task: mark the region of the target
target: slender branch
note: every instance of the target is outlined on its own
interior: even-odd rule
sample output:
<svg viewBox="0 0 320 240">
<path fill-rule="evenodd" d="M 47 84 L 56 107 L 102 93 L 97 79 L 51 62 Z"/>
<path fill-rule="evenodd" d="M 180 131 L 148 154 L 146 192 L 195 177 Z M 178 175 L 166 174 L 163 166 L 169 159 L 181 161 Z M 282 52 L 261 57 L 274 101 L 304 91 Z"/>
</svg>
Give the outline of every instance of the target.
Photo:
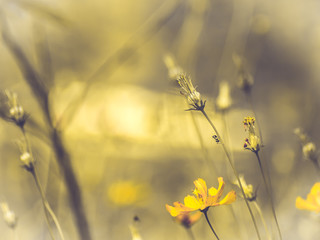
<svg viewBox="0 0 320 240">
<path fill-rule="evenodd" d="M 228 152 L 224 143 L 218 131 L 213 123 L 206 113 L 204 109 L 202 109 L 200 110 L 205 117 L 206 118 L 213 129 L 219 140 L 220 144 L 221 144 L 229 162 L 229 164 L 230 164 L 238 182 L 244 199 L 248 209 L 251 217 L 254 224 L 255 229 L 259 240 L 261 240 L 261 238 L 256 221 L 255 220 L 253 213 L 247 199 L 246 199 L 243 187 L 239 177 L 239 175 L 235 168 L 234 164 L 232 162 L 229 152 Z"/>
<path fill-rule="evenodd" d="M 214 230 L 208 218 L 207 213 L 208 209 L 206 209 L 202 211 L 204 214 L 208 224 L 210 227 L 212 231 L 217 239 L 218 240 L 219 240 L 219 238 L 215 231 Z"/>
<path fill-rule="evenodd" d="M 255 154 L 257 158 L 259 165 L 260 169 L 266 189 L 268 195 L 270 199 L 272 211 L 272 213 L 274 217 L 276 224 L 277 228 L 280 238 L 281 239 L 282 239 L 282 235 L 280 229 L 276 215 L 276 214 L 274 206 L 272 193 L 269 188 L 269 185 L 267 183 L 264 171 L 262 165 L 260 157 L 258 152 L 255 152 Z"/>
</svg>

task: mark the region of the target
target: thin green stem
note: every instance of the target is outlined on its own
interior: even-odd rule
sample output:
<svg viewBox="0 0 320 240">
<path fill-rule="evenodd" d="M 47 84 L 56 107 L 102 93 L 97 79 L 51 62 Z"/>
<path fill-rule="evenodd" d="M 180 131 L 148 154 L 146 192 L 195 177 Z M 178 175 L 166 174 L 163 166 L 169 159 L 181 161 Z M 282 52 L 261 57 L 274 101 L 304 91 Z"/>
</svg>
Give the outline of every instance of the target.
<svg viewBox="0 0 320 240">
<path fill-rule="evenodd" d="M 221 144 L 226 155 L 230 165 L 238 182 L 244 199 L 248 209 L 251 217 L 254 224 L 255 229 L 259 240 L 261 240 L 261 238 L 256 221 L 255 220 L 254 216 L 248 201 L 245 196 L 244 190 L 242 184 L 240 180 L 239 175 L 235 168 L 234 164 L 232 162 L 229 152 L 228 152 L 224 143 L 218 131 L 213 123 L 206 113 L 204 109 L 200 110 L 205 117 L 206 118 L 213 129 L 219 140 L 220 144 Z"/>
<path fill-rule="evenodd" d="M 267 236 L 268 240 L 272 240 L 271 237 L 271 236 L 268 230 L 265 220 L 263 216 L 263 214 L 260 207 L 256 201 L 253 201 L 253 203 L 260 217 L 265 229 Z"/>
<path fill-rule="evenodd" d="M 208 209 L 205 210 L 201 212 L 205 213 L 204 214 L 208 224 L 210 227 L 212 231 L 217 239 L 218 240 L 219 240 L 219 238 L 215 231 L 214 230 L 208 218 L 207 213 Z"/>
<path fill-rule="evenodd" d="M 276 224 L 280 239 L 282 240 L 282 236 L 278 222 L 276 215 L 276 214 L 273 201 L 273 197 L 268 184 L 267 183 L 266 179 L 262 165 L 260 157 L 258 152 L 255 152 L 255 154 L 257 158 L 259 165 L 261 173 L 266 189 L 268 195 L 270 199 L 272 211 L 273 216 Z M 271 187 L 271 183 L 270 181 L 270 185 Z"/>
</svg>

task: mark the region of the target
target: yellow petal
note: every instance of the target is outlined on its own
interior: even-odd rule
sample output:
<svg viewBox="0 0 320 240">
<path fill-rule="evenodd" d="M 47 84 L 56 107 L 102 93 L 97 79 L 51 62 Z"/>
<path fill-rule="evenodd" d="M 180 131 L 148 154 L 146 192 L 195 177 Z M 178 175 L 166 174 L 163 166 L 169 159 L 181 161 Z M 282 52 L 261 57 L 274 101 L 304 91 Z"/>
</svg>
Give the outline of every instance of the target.
<svg viewBox="0 0 320 240">
<path fill-rule="evenodd" d="M 218 189 L 213 188 L 213 187 L 209 189 L 209 196 L 210 196 L 208 200 L 207 201 L 207 205 L 213 206 L 214 204 L 218 202 L 223 192 L 225 183 L 224 182 L 222 177 L 218 177 L 219 185 Z"/>
<path fill-rule="evenodd" d="M 171 216 L 175 217 L 179 215 L 180 213 L 179 209 L 175 207 L 169 206 L 171 205 L 166 204 L 166 208 L 167 210 L 171 215 Z"/>
<path fill-rule="evenodd" d="M 236 200 L 236 193 L 235 191 L 231 191 L 219 202 L 219 206 L 220 205 L 230 204 Z"/>
<path fill-rule="evenodd" d="M 202 178 L 198 178 L 198 179 L 194 181 L 194 186 L 195 184 L 196 190 L 194 192 L 197 196 L 201 198 L 205 201 L 207 197 L 207 187 L 206 183 Z"/>
<path fill-rule="evenodd" d="M 311 202 L 305 200 L 300 197 L 297 197 L 296 202 L 296 208 L 302 210 L 306 210 L 319 212 L 320 211 L 320 207 L 311 203 Z"/>
<path fill-rule="evenodd" d="M 212 187 L 208 190 L 209 196 L 215 196 L 218 192 L 218 190 L 216 188 Z"/>
<path fill-rule="evenodd" d="M 184 199 L 184 204 L 188 209 L 189 207 L 191 211 L 192 208 L 192 210 L 196 210 L 200 209 L 202 204 L 193 196 L 188 195 L 188 197 L 187 195 Z"/>
<path fill-rule="evenodd" d="M 193 214 L 190 214 L 189 218 L 190 222 L 191 225 L 195 223 L 196 222 L 201 218 L 202 214 L 200 211 L 197 212 Z"/>
<path fill-rule="evenodd" d="M 320 183 L 318 182 L 316 183 L 315 183 L 311 189 L 310 194 L 314 195 L 318 195 L 320 192 Z"/>
</svg>

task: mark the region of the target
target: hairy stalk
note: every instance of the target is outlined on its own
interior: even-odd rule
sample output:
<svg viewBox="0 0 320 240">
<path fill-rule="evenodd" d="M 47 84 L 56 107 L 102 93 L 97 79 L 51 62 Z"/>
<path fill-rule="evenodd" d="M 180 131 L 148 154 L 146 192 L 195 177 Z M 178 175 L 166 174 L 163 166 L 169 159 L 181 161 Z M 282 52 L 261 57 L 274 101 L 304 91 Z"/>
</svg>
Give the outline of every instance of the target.
<svg viewBox="0 0 320 240">
<path fill-rule="evenodd" d="M 253 201 L 253 203 L 260 217 L 265 229 L 267 236 L 268 240 L 272 240 L 271 236 L 269 232 L 264 218 L 260 207 L 256 201 Z"/>
<path fill-rule="evenodd" d="M 272 211 L 273 216 L 276 224 L 280 239 L 282 240 L 282 236 L 278 222 L 276 215 L 276 214 L 274 206 L 272 192 L 271 192 L 265 176 L 265 173 L 264 173 L 260 157 L 258 152 L 255 152 L 255 154 L 257 158 L 259 165 L 261 173 L 266 189 L 268 195 L 270 199 Z"/>
<path fill-rule="evenodd" d="M 191 240 L 195 240 L 195 238 L 191 228 L 185 228 L 190 239 Z"/>
<path fill-rule="evenodd" d="M 228 152 L 224 143 L 220 135 L 215 126 L 212 122 L 211 120 L 206 113 L 204 109 L 202 109 L 200 110 L 207 120 L 213 129 L 219 140 L 227 157 L 227 161 L 228 160 L 231 167 L 238 182 L 244 199 L 248 209 L 251 217 L 254 224 L 255 229 L 259 240 L 261 240 L 261 238 L 256 221 L 255 220 L 252 210 L 247 199 L 246 199 L 244 190 L 242 184 L 240 180 L 239 175 L 235 168 L 234 164 L 232 162 L 229 152 Z"/>
<path fill-rule="evenodd" d="M 219 240 L 219 238 L 215 231 L 214 230 L 208 218 L 207 213 L 208 209 L 206 209 L 202 211 L 204 214 L 208 224 L 210 227 L 212 231 L 217 239 L 218 240 Z"/>
<path fill-rule="evenodd" d="M 51 228 L 50 223 L 48 216 L 48 214 L 50 215 L 57 229 L 60 236 L 61 240 L 64 240 L 64 236 L 59 222 L 56 216 L 47 200 L 44 192 L 39 180 L 37 172 L 35 166 L 30 170 L 32 171 L 30 171 L 35 181 L 37 187 L 40 193 L 42 201 L 44 208 L 46 219 L 47 224 L 49 229 L 50 235 L 52 239 L 55 239 Z M 28 152 L 32 155 L 31 147 L 26 135 L 26 133 L 24 127 L 21 127 L 22 132 L 26 143 L 27 145 Z"/>
</svg>

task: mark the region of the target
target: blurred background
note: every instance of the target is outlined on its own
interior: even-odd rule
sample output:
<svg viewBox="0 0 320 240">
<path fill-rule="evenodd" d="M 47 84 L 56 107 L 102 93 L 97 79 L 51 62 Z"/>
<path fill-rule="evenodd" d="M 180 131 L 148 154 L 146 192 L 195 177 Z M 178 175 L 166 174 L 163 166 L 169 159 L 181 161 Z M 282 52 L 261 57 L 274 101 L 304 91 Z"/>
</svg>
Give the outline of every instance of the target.
<svg viewBox="0 0 320 240">
<path fill-rule="evenodd" d="M 133 239 L 129 226 L 134 224 L 143 239 L 189 239 L 186 230 L 174 221 L 164 206 L 181 200 L 194 189 L 193 181 L 201 176 L 209 186 L 218 186 L 217 178 L 223 176 L 226 183 L 225 194 L 233 188 L 238 194 L 238 200 L 230 206 L 213 207 L 209 212 L 209 218 L 221 239 L 256 239 L 254 229 L 239 189 L 233 184 L 234 178 L 221 146 L 212 139 L 213 132 L 205 118 L 198 112 L 185 111 L 188 107 L 175 82 L 169 78 L 163 56 L 171 53 L 178 65 L 190 75 L 206 103 L 206 111 L 222 135 L 232 154 L 236 168 L 258 191 L 257 201 L 262 209 L 271 232 L 277 237 L 268 199 L 254 154 L 242 148 L 246 134 L 242 122 L 244 117 L 256 115 L 258 126 L 262 133 L 264 147 L 260 150 L 260 155 L 271 178 L 274 202 L 283 239 L 315 240 L 319 234 L 320 215 L 295 209 L 296 196 L 306 197 L 314 183 L 319 180 L 319 173 L 312 163 L 304 158 L 299 140 L 292 131 L 300 126 L 318 147 L 320 136 L 319 117 L 320 65 L 320 21 L 318 1 L 200 0 L 135 0 L 51 1 L 1 0 L 0 7 L 2 38 L 0 48 L 0 90 L 8 89 L 17 93 L 20 103 L 29 115 L 26 125 L 27 136 L 30 140 L 41 182 L 45 189 L 47 197 L 60 222 L 66 239 L 79 239 L 66 188 L 48 136 L 48 123 L 39 101 L 25 75 L 21 63 L 8 43 L 14 42 L 28 58 L 23 60 L 39 73 L 42 82 L 48 90 L 48 102 L 50 118 L 53 126 L 58 126 L 64 145 L 71 157 L 72 165 L 81 189 L 84 209 L 93 239 Z M 18 218 L 14 234 L 4 221 L 0 221 L 1 239 L 49 239 L 40 197 L 32 177 L 21 166 L 19 149 L 15 141 L 23 136 L 15 124 L 1 121 L 0 150 L 0 202 L 7 202 Z M 246 69 L 254 78 L 250 99 L 239 87 L 238 69 L 233 60 L 236 55 L 241 56 Z M 223 80 L 228 84 L 232 102 L 227 111 L 219 111 L 217 100 L 220 84 Z M 212 233 L 203 218 L 191 228 L 196 239 L 212 239 Z M 263 227 L 259 221 L 262 237 L 266 239 Z M 140 219 L 134 223 L 135 215 Z"/>
</svg>

